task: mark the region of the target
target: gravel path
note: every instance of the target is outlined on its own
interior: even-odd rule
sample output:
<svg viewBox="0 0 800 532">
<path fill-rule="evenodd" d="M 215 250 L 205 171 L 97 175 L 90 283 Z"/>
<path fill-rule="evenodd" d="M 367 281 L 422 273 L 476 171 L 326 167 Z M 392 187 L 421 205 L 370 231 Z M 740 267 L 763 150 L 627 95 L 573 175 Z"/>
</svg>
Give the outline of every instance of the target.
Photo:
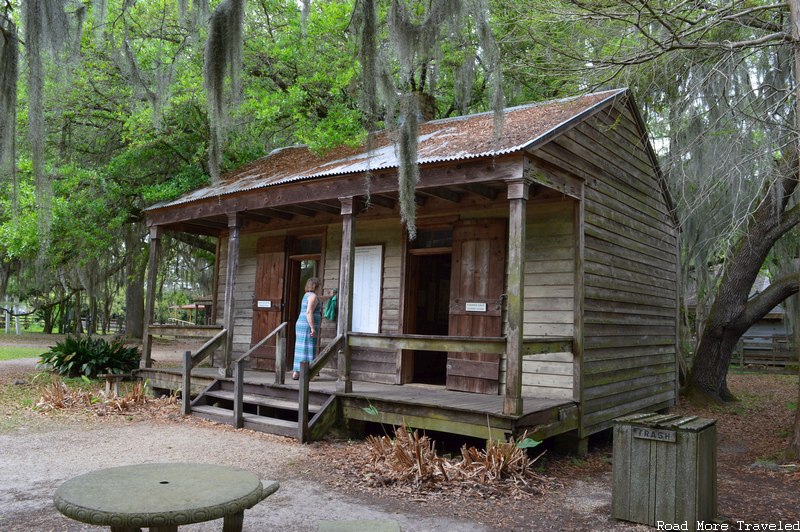
<svg viewBox="0 0 800 532">
<path fill-rule="evenodd" d="M 284 438 L 247 431 L 238 431 L 207 423 L 179 423 L 114 416 L 105 420 L 73 418 L 36 423 L 0 433 L 0 531 L 67 531 L 104 530 L 100 527 L 81 524 L 61 516 L 52 504 L 53 493 L 61 483 L 77 475 L 105 467 L 142 463 L 175 462 L 196 462 L 222 464 L 251 471 L 263 479 L 278 480 L 281 486 L 278 492 L 245 513 L 245 530 L 254 531 L 274 530 L 289 531 L 316 530 L 319 520 L 393 520 L 407 531 L 466 530 L 477 532 L 491 529 L 468 521 L 422 515 L 406 511 L 402 513 L 363 498 L 340 494 L 315 482 L 303 480 L 303 472 L 314 468 L 311 448 Z M 33 368 L 35 358 L 0 362 L 0 374 L 9 377 Z M 221 521 L 180 527 L 187 531 L 221 530 Z"/>
<path fill-rule="evenodd" d="M 52 504 L 53 493 L 60 484 L 75 476 L 105 467 L 143 463 L 176 462 L 197 462 L 227 465 L 251 471 L 263 479 L 278 480 L 281 486 L 277 492 L 245 513 L 244 531 L 316 531 L 320 520 L 389 520 L 397 523 L 403 531 L 455 531 L 476 532 L 510 530 L 648 530 L 641 526 L 613 521 L 610 517 L 610 475 L 577 481 L 564 492 L 555 492 L 524 504 L 507 504 L 500 500 L 473 501 L 429 500 L 405 497 L 377 496 L 352 491 L 344 492 L 333 487 L 335 476 L 350 474 L 331 467 L 321 467 L 326 454 L 313 445 L 301 445 L 291 439 L 218 425 L 172 413 L 165 418 L 115 415 L 102 418 L 81 415 L 51 416 L 28 412 L 26 423 L 0 433 L 0 531 L 75 531 L 108 530 L 101 527 L 85 525 L 62 516 Z M 0 362 L 0 384 L 13 382 L 34 366 L 36 359 L 20 359 Z M 153 354 L 156 360 L 167 362 L 173 357 L 180 357 L 182 347 L 168 346 Z M 181 527 L 182 531 L 219 531 L 222 525 L 220 520 Z"/>
</svg>

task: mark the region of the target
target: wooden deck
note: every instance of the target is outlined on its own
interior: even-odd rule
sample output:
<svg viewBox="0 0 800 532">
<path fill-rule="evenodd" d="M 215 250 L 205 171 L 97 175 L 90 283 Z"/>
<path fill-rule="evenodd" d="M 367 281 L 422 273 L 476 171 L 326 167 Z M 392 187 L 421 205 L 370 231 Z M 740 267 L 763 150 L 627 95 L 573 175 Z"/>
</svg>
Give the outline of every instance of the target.
<svg viewBox="0 0 800 532">
<path fill-rule="evenodd" d="M 578 422 L 576 402 L 542 397 L 523 397 L 523 413 L 518 416 L 503 415 L 503 396 L 450 391 L 441 386 L 423 385 L 392 385 L 354 381 L 352 394 L 336 393 L 335 378 L 323 375 L 309 383 L 310 393 L 321 396 L 338 396 L 341 419 L 381 423 L 398 426 L 405 423 L 408 427 L 481 438 L 504 439 L 512 435 L 516 437 L 527 431 L 533 438 L 542 439 L 575 430 Z M 180 390 L 182 379 L 182 368 L 151 368 L 138 370 L 138 377 L 148 380 L 153 389 Z M 286 384 L 276 386 L 273 372 L 247 370 L 244 376 L 245 387 L 262 387 L 290 392 L 298 389 L 298 384 L 287 376 Z M 196 393 L 219 378 L 218 368 L 197 368 L 192 371 L 192 394 Z"/>
</svg>

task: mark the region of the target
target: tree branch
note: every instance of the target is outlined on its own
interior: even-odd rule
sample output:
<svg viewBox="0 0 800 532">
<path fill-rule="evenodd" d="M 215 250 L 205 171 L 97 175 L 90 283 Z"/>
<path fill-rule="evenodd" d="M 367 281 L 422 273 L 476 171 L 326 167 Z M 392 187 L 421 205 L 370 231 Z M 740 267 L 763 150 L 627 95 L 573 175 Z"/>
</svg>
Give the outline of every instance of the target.
<svg viewBox="0 0 800 532">
<path fill-rule="evenodd" d="M 768 313 L 776 306 L 784 301 L 789 297 L 800 291 L 800 272 L 794 272 L 775 281 L 765 290 L 747 302 L 743 311 L 737 319 L 734 325 L 741 327 L 745 330 Z"/>
<path fill-rule="evenodd" d="M 192 246 L 192 247 L 206 251 L 210 253 L 216 253 L 216 246 L 203 237 L 200 237 L 186 233 L 177 232 L 175 233 L 171 233 L 172 238 L 176 240 Z"/>
</svg>

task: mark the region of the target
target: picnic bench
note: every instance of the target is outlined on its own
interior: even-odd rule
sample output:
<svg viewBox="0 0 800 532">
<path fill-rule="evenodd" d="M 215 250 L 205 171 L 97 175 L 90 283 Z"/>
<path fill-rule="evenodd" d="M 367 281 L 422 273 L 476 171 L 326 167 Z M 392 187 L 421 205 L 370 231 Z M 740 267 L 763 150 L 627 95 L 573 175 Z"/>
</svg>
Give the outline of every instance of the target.
<svg viewBox="0 0 800 532">
<path fill-rule="evenodd" d="M 123 374 L 109 373 L 105 373 L 101 374 L 98 374 L 97 377 L 105 380 L 105 395 L 108 397 L 110 393 L 113 386 L 114 396 L 119 396 L 119 385 L 122 380 L 131 378 L 133 376 L 128 373 Z"/>
</svg>

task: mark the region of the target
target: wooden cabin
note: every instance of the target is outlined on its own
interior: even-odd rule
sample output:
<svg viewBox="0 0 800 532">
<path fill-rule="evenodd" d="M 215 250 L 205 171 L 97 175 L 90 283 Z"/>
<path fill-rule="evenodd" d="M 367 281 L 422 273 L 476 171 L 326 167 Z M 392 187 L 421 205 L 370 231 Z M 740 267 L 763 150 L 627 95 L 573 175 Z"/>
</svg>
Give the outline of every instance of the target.
<svg viewBox="0 0 800 532">
<path fill-rule="evenodd" d="M 214 405 L 226 399 L 238 426 L 256 426 L 270 405 L 252 396 L 279 392 L 325 421 L 319 427 L 358 421 L 378 421 L 480 437 L 516 436 L 527 430 L 538 438 L 561 436 L 584 447 L 589 436 L 612 426 L 614 418 L 640 411 L 659 411 L 674 404 L 677 396 L 678 236 L 670 200 L 644 125 L 630 93 L 623 89 L 505 109 L 502 131 L 495 135 L 493 112 L 431 121 L 419 125 L 420 180 L 416 188 L 417 236 L 411 241 L 399 219 L 396 150 L 389 133 L 378 135 L 370 148 L 342 148 L 319 156 L 300 146 L 278 150 L 224 176 L 221 182 L 147 209 L 151 241 L 150 282 L 154 282 L 162 231 L 177 231 L 218 237 L 214 338 L 198 353 L 188 354 L 183 374 L 151 369 L 147 339 L 142 372 L 157 386 L 187 389 L 202 383 L 208 393 L 219 390 Z M 323 322 L 320 359 L 297 382 L 283 379 L 292 362 L 293 328 L 305 282 L 311 276 L 321 277 L 325 291 L 338 289 L 338 320 Z M 284 431 L 308 439 L 308 411 L 286 415 Z M 220 369 L 198 367 L 198 357 L 219 347 L 212 359 Z M 192 413 L 205 406 L 196 396 L 184 410 Z M 225 422 L 227 414 L 217 407 L 205 415 Z M 147 338 L 159 333 L 159 326 L 150 324 Z M 232 390 L 240 379 L 239 399 Z"/>
</svg>

